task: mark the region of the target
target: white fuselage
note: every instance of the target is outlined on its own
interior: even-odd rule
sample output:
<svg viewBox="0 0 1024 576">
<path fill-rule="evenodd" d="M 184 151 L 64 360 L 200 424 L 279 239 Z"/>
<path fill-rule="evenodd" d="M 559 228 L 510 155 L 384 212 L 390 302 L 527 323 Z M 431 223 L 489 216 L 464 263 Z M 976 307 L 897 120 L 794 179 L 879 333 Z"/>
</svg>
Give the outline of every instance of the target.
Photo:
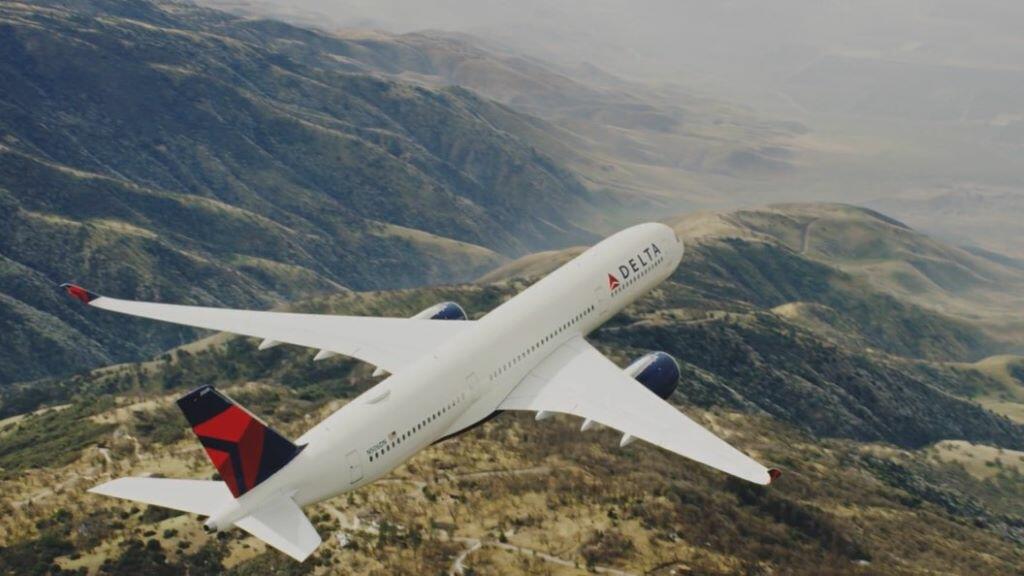
<svg viewBox="0 0 1024 576">
<path fill-rule="evenodd" d="M 270 498 L 287 493 L 302 507 L 374 482 L 439 439 L 464 429 L 491 415 L 522 379 L 553 351 L 573 337 L 589 333 L 672 274 L 683 256 L 683 246 L 671 228 L 661 224 L 643 224 L 621 231 L 594 246 L 473 323 L 471 327 L 427 355 L 389 377 L 338 410 L 295 441 L 306 448 L 282 470 L 208 519 L 209 527 L 227 527 Z"/>
</svg>

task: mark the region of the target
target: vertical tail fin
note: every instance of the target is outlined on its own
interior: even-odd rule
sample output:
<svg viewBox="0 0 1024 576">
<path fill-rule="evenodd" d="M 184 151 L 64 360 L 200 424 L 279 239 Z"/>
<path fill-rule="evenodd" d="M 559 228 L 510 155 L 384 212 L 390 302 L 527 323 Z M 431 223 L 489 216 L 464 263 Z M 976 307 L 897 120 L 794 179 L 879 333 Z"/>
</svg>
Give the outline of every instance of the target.
<svg viewBox="0 0 1024 576">
<path fill-rule="evenodd" d="M 234 497 L 238 498 L 268 478 L 292 460 L 303 449 L 282 436 L 259 419 L 211 386 L 206 385 L 193 390 L 176 402 L 206 450 L 207 454 Z"/>
</svg>

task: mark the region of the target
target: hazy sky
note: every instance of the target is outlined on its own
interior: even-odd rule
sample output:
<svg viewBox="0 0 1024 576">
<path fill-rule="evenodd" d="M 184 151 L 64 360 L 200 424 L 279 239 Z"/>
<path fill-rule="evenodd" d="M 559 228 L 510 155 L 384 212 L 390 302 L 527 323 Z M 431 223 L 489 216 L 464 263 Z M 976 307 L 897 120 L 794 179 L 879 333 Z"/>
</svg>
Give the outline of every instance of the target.
<svg viewBox="0 0 1024 576">
<path fill-rule="evenodd" d="M 710 84 L 747 93 L 765 83 L 777 83 L 826 52 L 921 63 L 975 66 L 1021 70 L 1024 64 L 1024 2 L 1010 0 L 652 0 L 258 0 L 297 13 L 326 15 L 317 22 L 329 21 L 340 26 L 371 26 L 399 32 L 428 29 L 470 32 L 511 44 L 520 50 L 565 63 L 587 61 L 620 74 L 669 79 L 700 85 Z"/>
<path fill-rule="evenodd" d="M 219 5 L 239 3 L 280 11 L 324 27 L 372 27 L 398 32 L 431 29 L 467 32 L 551 62 L 573 66 L 585 61 L 624 77 L 675 83 L 711 96 L 728 99 L 775 118 L 802 120 L 817 131 L 838 131 L 858 141 L 901 142 L 900 147 L 913 151 L 914 171 L 931 168 L 948 177 L 991 180 L 1000 185 L 1024 184 L 1019 158 L 1024 148 L 1024 2 L 1012 0 L 583 0 L 206 0 Z M 955 159 L 956 174 L 947 173 Z"/>
<path fill-rule="evenodd" d="M 248 9 L 326 28 L 359 27 L 401 32 L 429 29 L 469 33 L 518 52 L 571 68 L 586 62 L 623 77 L 649 82 L 670 82 L 700 94 L 741 104 L 768 118 L 801 121 L 815 134 L 804 154 L 799 177 L 772 192 L 787 191 L 796 199 L 836 199 L 887 207 L 916 224 L 927 225 L 945 218 L 950 229 L 970 220 L 979 231 L 996 230 L 995 217 L 1010 231 L 1023 219 L 1024 158 L 1024 2 L 1015 0 L 248 0 L 202 0 L 218 6 L 245 5 Z M 956 201 L 923 203 L 904 199 L 960 194 Z M 964 201 L 963 194 L 989 194 L 991 202 Z"/>
</svg>

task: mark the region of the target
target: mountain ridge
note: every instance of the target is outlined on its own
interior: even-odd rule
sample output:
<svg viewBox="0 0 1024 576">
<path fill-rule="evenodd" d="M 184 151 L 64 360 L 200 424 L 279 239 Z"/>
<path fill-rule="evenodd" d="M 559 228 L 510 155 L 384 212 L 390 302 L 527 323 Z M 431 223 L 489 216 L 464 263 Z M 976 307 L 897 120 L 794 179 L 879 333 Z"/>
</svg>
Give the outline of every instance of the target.
<svg viewBox="0 0 1024 576">
<path fill-rule="evenodd" d="M 65 373 L 109 362 L 142 358 L 195 336 L 193 332 L 123 323 L 129 338 L 114 338 L 115 325 L 73 309 L 50 292 L 59 282 L 74 281 L 123 297 L 257 308 L 318 293 L 458 281 L 474 277 L 507 259 L 533 250 L 590 241 L 599 200 L 570 171 L 522 137 L 537 120 L 457 87 L 435 89 L 384 78 L 364 70 L 346 71 L 313 44 L 324 36 L 280 24 L 278 36 L 254 34 L 249 20 L 183 3 L 73 1 L 0 6 L 0 71 L 6 79 L 0 97 L 0 224 L 8 231 L 0 237 L 0 325 L 13 337 L 0 355 L 0 384 Z M 312 39 L 300 62 L 284 52 L 282 34 Z"/>
<path fill-rule="evenodd" d="M 678 358 L 684 378 L 670 402 L 755 458 L 785 471 L 769 490 L 744 484 L 640 442 L 624 450 L 615 448 L 619 435 L 600 427 L 581 436 L 578 419 L 561 416 L 537 423 L 531 415 L 508 414 L 465 435 L 425 450 L 386 481 L 309 509 L 326 543 L 311 563 L 289 566 L 239 532 L 211 539 L 193 519 L 79 494 L 106 477 L 157 473 L 177 477 L 205 477 L 211 472 L 201 449 L 174 408 L 173 399 L 196 385 L 216 385 L 293 437 L 375 383 L 370 367 L 344 357 L 313 362 L 314 351 L 286 345 L 260 351 L 256 339 L 218 335 L 171 351 L 145 363 L 113 366 L 24 389 L 25 398 L 0 390 L 2 414 L 34 412 L 0 421 L 0 486 L 13 500 L 33 502 L 0 521 L 0 561 L 117 573 L 208 569 L 244 575 L 279 570 L 444 572 L 461 557 L 475 569 L 509 573 L 550 568 L 538 553 L 585 566 L 658 573 L 684 568 L 725 574 L 752 568 L 817 573 L 824 566 L 859 575 L 881 565 L 908 573 L 947 571 L 1006 573 L 1019 564 L 1024 510 L 1019 500 L 1021 479 L 1015 451 L 1024 448 L 1024 421 L 1011 421 L 970 400 L 971 394 L 1024 391 L 1019 359 L 1008 356 L 974 363 L 941 361 L 927 356 L 965 354 L 956 340 L 937 339 L 925 350 L 901 350 L 899 337 L 874 349 L 825 334 L 767 306 L 815 295 L 854 298 L 848 287 L 831 285 L 848 274 L 770 242 L 712 237 L 701 243 L 691 241 L 682 266 L 671 278 L 589 337 L 620 367 L 650 350 L 666 350 Z M 403 317 L 438 301 L 458 300 L 475 319 L 528 286 L 532 280 L 516 275 L 492 282 L 374 292 L 343 292 L 292 303 L 290 311 Z M 537 277 L 543 265 L 575 254 L 573 249 L 527 257 L 506 267 Z M 842 308 L 836 312 L 860 332 L 859 317 Z M 886 312 L 879 325 L 898 326 L 906 319 Z M 480 540 L 481 549 L 462 555 L 470 541 Z M 505 555 L 505 543 L 526 551 Z M 914 539 L 892 537 L 912 531 Z"/>
</svg>

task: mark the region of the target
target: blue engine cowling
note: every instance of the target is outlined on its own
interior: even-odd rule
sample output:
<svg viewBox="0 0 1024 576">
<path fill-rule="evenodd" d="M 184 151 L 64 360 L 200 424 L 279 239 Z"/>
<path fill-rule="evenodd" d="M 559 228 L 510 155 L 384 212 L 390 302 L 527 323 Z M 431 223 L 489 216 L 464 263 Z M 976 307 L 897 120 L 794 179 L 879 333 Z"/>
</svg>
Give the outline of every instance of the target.
<svg viewBox="0 0 1024 576">
<path fill-rule="evenodd" d="M 625 372 L 635 379 L 662 399 L 668 399 L 677 388 L 680 377 L 680 370 L 677 362 L 672 356 L 664 352 L 652 352 L 636 360 L 626 368 Z"/>
<path fill-rule="evenodd" d="M 454 302 L 442 302 L 429 307 L 411 318 L 418 319 L 449 320 L 467 320 L 467 316 L 463 308 L 458 304 Z"/>
</svg>

